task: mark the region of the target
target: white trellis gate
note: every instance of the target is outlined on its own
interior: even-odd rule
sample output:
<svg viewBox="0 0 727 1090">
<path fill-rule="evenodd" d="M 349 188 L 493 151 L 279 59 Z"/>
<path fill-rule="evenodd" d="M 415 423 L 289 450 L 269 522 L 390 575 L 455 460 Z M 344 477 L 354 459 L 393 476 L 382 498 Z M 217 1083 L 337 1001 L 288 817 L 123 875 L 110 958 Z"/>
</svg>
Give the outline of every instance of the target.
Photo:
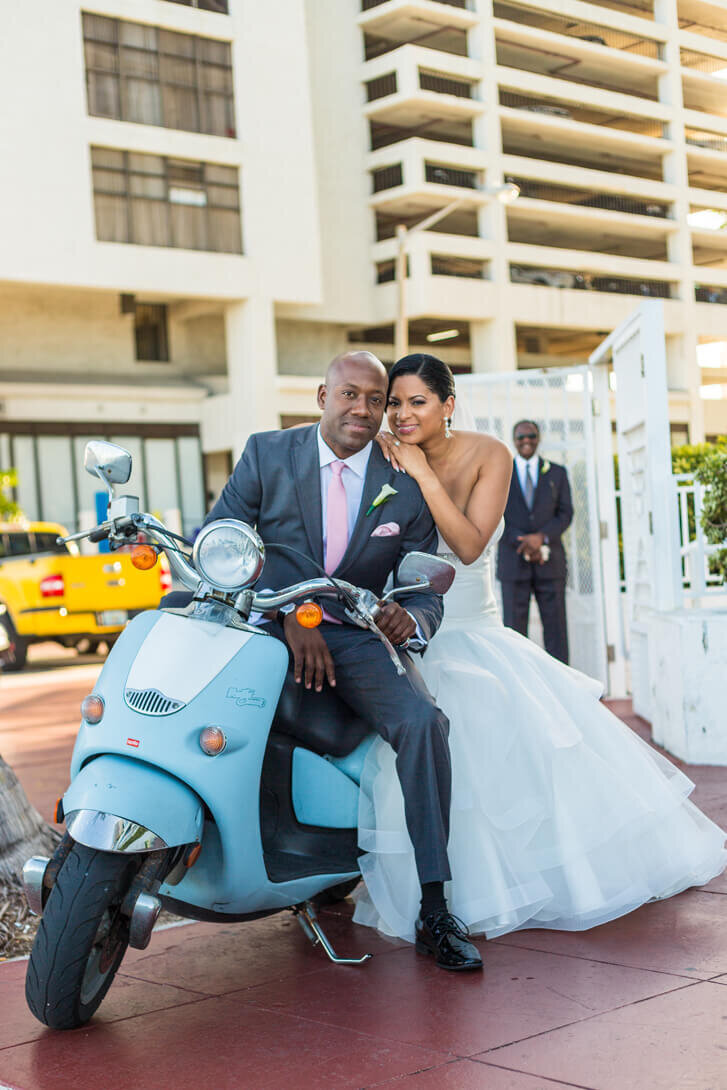
<svg viewBox="0 0 727 1090">
<path fill-rule="evenodd" d="M 616 383 L 616 416 L 626 593 L 626 618 L 634 711 L 650 720 L 651 716 L 648 626 L 651 611 L 675 610 L 682 603 L 682 577 L 679 550 L 679 525 L 675 483 L 672 476 L 663 303 L 658 300 L 645 300 L 590 356 L 591 364 L 607 365 L 611 360 Z"/>
<path fill-rule="evenodd" d="M 600 679 L 613 696 L 625 693 L 622 628 L 618 605 L 619 581 L 610 425 L 607 408 L 608 384 L 606 369 L 581 367 L 458 376 L 456 381 L 459 404 L 464 403 L 474 417 L 477 429 L 497 436 L 512 448 L 512 428 L 519 419 L 534 419 L 541 431 L 540 454 L 567 467 L 573 498 L 574 520 L 564 539 L 568 559 L 567 604 L 568 629 L 572 665 L 591 676 Z M 532 637 L 541 640 L 539 620 L 533 605 L 530 629 Z"/>
</svg>

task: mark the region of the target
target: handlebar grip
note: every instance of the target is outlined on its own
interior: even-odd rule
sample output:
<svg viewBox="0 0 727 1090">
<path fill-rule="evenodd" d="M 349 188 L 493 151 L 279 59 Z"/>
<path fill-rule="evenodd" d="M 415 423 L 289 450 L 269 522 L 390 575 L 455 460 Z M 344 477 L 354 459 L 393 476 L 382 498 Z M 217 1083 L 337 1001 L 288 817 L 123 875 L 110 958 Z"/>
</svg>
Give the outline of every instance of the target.
<svg viewBox="0 0 727 1090">
<path fill-rule="evenodd" d="M 97 543 L 107 539 L 109 536 L 110 531 L 108 527 L 101 527 L 89 533 L 88 540 L 93 543 Z"/>
</svg>

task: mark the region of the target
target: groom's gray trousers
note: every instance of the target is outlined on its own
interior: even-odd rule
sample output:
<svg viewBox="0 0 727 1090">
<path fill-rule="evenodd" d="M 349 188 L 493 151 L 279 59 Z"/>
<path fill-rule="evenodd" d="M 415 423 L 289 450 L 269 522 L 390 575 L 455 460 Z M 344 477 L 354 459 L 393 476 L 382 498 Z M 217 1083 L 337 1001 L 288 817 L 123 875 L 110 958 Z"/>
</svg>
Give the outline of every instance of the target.
<svg viewBox="0 0 727 1090">
<path fill-rule="evenodd" d="M 412 843 L 420 882 L 447 881 L 451 876 L 447 853 L 451 791 L 451 764 L 448 744 L 449 722 L 428 691 L 411 657 L 406 652 L 400 656 L 407 674 L 398 675 L 381 641 L 372 633 L 347 624 L 322 623 L 320 630 L 328 646 L 335 665 L 336 693 L 355 713 L 392 746 L 396 754 L 396 766 L 403 793 L 407 826 Z M 272 622 L 268 630 L 283 641 L 282 627 Z"/>
</svg>

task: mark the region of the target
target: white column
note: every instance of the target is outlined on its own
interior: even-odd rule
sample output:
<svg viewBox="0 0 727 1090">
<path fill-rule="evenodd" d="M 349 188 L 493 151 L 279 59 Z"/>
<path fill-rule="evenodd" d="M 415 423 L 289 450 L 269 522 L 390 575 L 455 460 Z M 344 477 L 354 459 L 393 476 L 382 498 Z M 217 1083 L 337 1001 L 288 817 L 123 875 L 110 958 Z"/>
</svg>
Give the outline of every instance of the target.
<svg viewBox="0 0 727 1090">
<path fill-rule="evenodd" d="M 517 370 L 514 325 L 508 314 L 483 321 L 470 322 L 470 340 L 472 371 L 476 373 Z"/>
<path fill-rule="evenodd" d="M 514 325 L 511 312 L 506 207 L 493 198 L 478 212 L 479 236 L 494 240 L 494 253 L 490 263 L 490 277 L 494 285 L 495 317 L 487 321 L 470 323 L 470 333 L 473 371 L 511 371 L 517 368 Z M 493 20 L 493 0 L 473 0 L 473 6 L 479 17 L 479 23 L 468 32 L 468 53 L 471 58 L 479 61 L 481 66 L 479 94 L 486 107 L 485 112 L 474 120 L 475 146 L 487 152 L 485 184 L 489 189 L 503 183 L 501 128 L 499 118 L 499 93 L 496 75 L 496 50 Z"/>
<path fill-rule="evenodd" d="M 689 212 L 689 185 L 682 82 L 680 63 L 679 20 L 677 0 L 655 0 L 655 18 L 669 31 L 664 46 L 664 58 L 668 64 L 668 70 L 659 80 L 659 100 L 669 106 L 672 112 L 668 134 L 674 149 L 664 157 L 664 181 L 677 186 L 677 196 L 674 202 L 674 217 L 680 227 L 668 236 L 667 245 L 668 260 L 677 264 L 679 291 L 682 302 L 683 332 L 671 341 L 668 365 L 668 388 L 688 391 L 690 406 L 689 430 L 691 443 L 703 442 L 704 436 L 704 417 L 702 401 L 699 394 L 700 378 L 697 357 L 697 326 L 694 273 L 690 230 L 687 220 Z"/>
<path fill-rule="evenodd" d="M 225 307 L 225 325 L 231 418 L 231 437 L 233 461 L 238 458 L 250 433 L 274 429 L 280 427 L 277 388 L 277 357 L 273 303 L 271 299 L 252 297 L 246 301 L 231 303 Z"/>
</svg>

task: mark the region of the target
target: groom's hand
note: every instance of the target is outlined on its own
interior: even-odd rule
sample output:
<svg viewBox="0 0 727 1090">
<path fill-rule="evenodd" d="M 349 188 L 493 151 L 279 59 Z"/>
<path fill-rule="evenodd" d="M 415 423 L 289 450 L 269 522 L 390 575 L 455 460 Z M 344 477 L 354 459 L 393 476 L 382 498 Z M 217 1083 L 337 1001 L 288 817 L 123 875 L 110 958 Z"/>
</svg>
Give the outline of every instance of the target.
<svg viewBox="0 0 727 1090">
<path fill-rule="evenodd" d="M 310 690 L 312 683 L 317 691 L 321 691 L 325 678 L 332 687 L 336 685 L 334 663 L 328 647 L 319 629 L 306 629 L 299 624 L 294 611 L 287 614 L 282 625 L 286 641 L 294 656 L 294 676 L 297 683 L 304 679 L 306 688 Z"/>
<path fill-rule="evenodd" d="M 388 602 L 380 606 L 380 611 L 376 617 L 376 625 L 388 638 L 395 647 L 404 644 L 416 634 L 416 623 L 408 612 L 396 602 Z"/>
</svg>

